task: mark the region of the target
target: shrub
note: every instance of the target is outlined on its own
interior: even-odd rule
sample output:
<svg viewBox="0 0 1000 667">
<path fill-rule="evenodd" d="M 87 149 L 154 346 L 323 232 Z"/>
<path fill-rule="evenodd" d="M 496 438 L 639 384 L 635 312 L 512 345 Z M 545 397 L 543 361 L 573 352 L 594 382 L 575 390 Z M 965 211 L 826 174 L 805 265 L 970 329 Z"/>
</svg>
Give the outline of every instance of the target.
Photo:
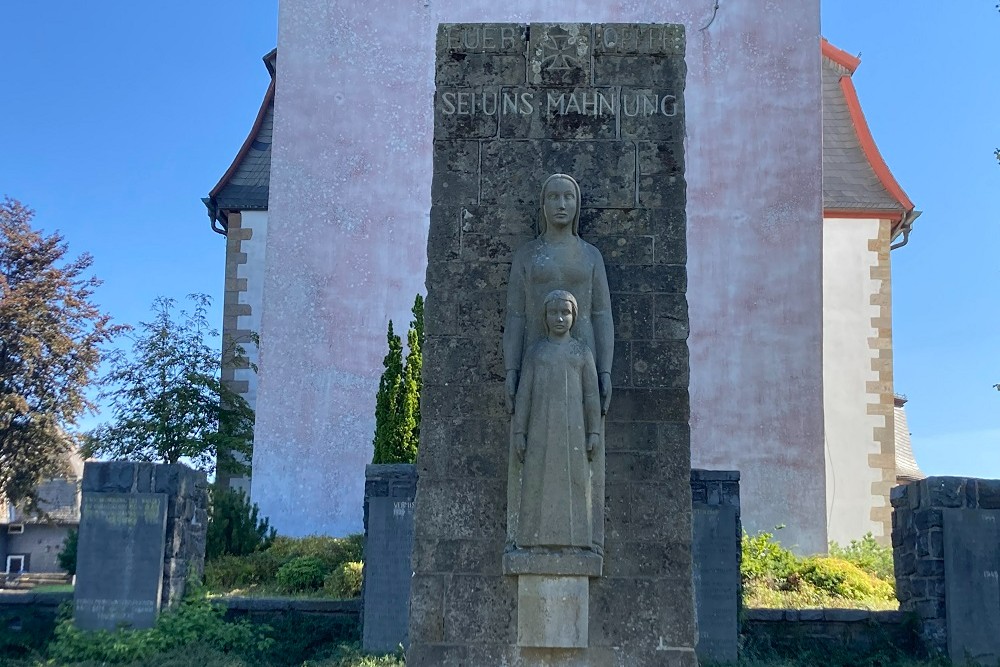
<svg viewBox="0 0 1000 667">
<path fill-rule="evenodd" d="M 93 632 L 76 629 L 70 617 L 62 620 L 56 629 L 56 640 L 49 645 L 49 656 L 56 665 L 87 661 L 116 664 L 135 662 L 142 664 L 160 664 L 153 658 L 162 654 L 196 645 L 225 653 L 238 653 L 251 656 L 267 650 L 274 641 L 268 636 L 270 629 L 264 625 L 252 625 L 248 621 L 228 622 L 223 619 L 224 608 L 212 604 L 200 587 L 192 587 L 192 591 L 177 609 L 161 613 L 153 628 L 140 630 L 123 629 L 111 632 L 105 630 Z"/>
<path fill-rule="evenodd" d="M 78 536 L 78 529 L 71 529 L 64 540 L 61 551 L 57 554 L 57 564 L 70 575 L 76 575 Z"/>
<path fill-rule="evenodd" d="M 359 533 L 342 538 L 337 538 L 322 536 L 309 536 L 301 538 L 278 537 L 265 553 L 277 559 L 280 565 L 298 556 L 308 556 L 318 559 L 324 564 L 324 568 L 327 572 L 331 572 L 344 562 L 357 561 L 362 560 L 362 551 L 364 536 Z"/>
<path fill-rule="evenodd" d="M 276 573 L 276 580 L 278 585 L 283 591 L 291 593 L 318 589 L 323 585 L 326 572 L 323 561 L 310 556 L 298 556 L 281 566 Z"/>
<path fill-rule="evenodd" d="M 343 563 L 325 578 L 324 589 L 332 597 L 342 599 L 350 599 L 360 596 L 362 583 L 363 563 L 356 561 Z"/>
<path fill-rule="evenodd" d="M 774 540 L 774 534 L 765 532 L 761 532 L 753 536 L 744 533 L 741 543 L 741 578 L 745 584 L 752 580 L 760 580 L 776 583 L 785 581 L 801 561 L 797 556 Z"/>
<path fill-rule="evenodd" d="M 275 586 L 278 571 L 283 565 L 300 556 L 308 556 L 319 560 L 323 565 L 324 575 L 333 571 L 343 563 L 362 560 L 363 535 L 357 534 L 341 538 L 314 536 L 299 538 L 277 537 L 267 549 L 239 557 L 225 555 L 205 565 L 205 583 L 212 591 L 223 592 L 254 587 L 265 589 Z M 322 585 L 322 579 L 316 588 Z"/>
<path fill-rule="evenodd" d="M 216 486 L 212 489 L 210 510 L 206 544 L 206 560 L 213 560 L 227 554 L 241 556 L 265 549 L 275 540 L 276 530 L 270 527 L 267 518 L 260 518 L 258 505 L 251 503 L 242 489 L 230 489 Z"/>
<path fill-rule="evenodd" d="M 866 572 L 853 563 L 839 558 L 823 557 L 813 557 L 803 561 L 795 574 L 803 581 L 835 597 L 859 601 L 871 599 L 882 600 L 890 600 L 894 598 L 894 589 L 889 583 Z"/>
<path fill-rule="evenodd" d="M 829 547 L 829 556 L 839 558 L 851 562 L 870 574 L 890 583 L 894 583 L 894 572 L 892 547 L 879 544 L 870 532 L 859 540 L 852 540 L 847 547 L 841 547 L 836 541 L 831 541 Z"/>
</svg>

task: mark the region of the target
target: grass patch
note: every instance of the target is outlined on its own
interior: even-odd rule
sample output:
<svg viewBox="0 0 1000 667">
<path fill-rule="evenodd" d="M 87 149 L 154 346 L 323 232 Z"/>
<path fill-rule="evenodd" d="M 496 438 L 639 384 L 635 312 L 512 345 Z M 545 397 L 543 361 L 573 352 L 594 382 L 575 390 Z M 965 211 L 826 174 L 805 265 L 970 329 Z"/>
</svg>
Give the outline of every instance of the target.
<svg viewBox="0 0 1000 667">
<path fill-rule="evenodd" d="M 35 587 L 31 592 L 40 593 L 70 593 L 74 591 L 74 586 L 71 584 L 51 584 L 49 585 L 40 585 Z"/>
</svg>

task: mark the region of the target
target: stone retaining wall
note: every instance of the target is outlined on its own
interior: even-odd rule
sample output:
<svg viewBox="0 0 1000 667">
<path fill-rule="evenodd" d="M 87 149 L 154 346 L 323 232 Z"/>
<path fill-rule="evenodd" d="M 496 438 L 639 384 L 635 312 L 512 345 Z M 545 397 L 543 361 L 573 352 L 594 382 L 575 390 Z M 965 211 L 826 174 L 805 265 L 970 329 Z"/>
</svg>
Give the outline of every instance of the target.
<svg viewBox="0 0 1000 667">
<path fill-rule="evenodd" d="M 1000 657 L 1000 643 L 996 635 L 996 623 L 1000 623 L 1000 596 L 997 579 L 1000 544 L 996 541 L 1000 519 L 1000 481 L 957 477 L 930 477 L 892 489 L 892 539 L 897 596 L 902 610 L 913 612 L 920 620 L 920 635 L 930 650 L 962 660 L 967 655 L 994 660 Z M 955 613 L 954 623 L 949 623 L 948 613 Z M 948 530 L 953 531 L 949 541 Z"/>
<path fill-rule="evenodd" d="M 745 647 L 758 652 L 772 652 L 780 656 L 793 657 L 804 649 L 817 650 L 871 652 L 887 649 L 898 650 L 910 655 L 921 655 L 922 645 L 917 634 L 917 620 L 913 615 L 898 611 L 872 611 L 852 609 L 744 609 L 741 633 Z"/>
</svg>

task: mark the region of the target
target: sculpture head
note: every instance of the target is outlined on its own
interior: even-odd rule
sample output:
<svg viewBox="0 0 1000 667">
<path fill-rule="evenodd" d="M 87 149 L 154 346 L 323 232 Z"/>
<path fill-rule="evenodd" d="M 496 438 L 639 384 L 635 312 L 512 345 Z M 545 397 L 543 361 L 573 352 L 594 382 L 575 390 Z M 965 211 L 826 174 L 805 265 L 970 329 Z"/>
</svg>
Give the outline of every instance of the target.
<svg viewBox="0 0 1000 667">
<path fill-rule="evenodd" d="M 570 292 L 563 290 L 553 290 L 546 297 L 544 303 L 544 315 L 546 332 L 560 337 L 569 333 L 577 318 L 578 308 L 576 299 Z"/>
<path fill-rule="evenodd" d="M 579 184 L 568 174 L 557 173 L 550 176 L 543 183 L 541 191 L 541 213 L 539 223 L 539 235 L 544 235 L 550 225 L 571 225 L 570 230 L 575 237 L 579 235 L 580 204 L 581 200 Z"/>
</svg>

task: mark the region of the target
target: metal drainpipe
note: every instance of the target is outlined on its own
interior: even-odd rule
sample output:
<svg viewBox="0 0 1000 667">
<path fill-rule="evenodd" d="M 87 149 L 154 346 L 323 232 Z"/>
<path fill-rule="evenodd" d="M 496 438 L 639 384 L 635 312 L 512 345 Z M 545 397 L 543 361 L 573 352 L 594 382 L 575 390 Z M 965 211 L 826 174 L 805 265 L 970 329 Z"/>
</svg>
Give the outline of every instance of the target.
<svg viewBox="0 0 1000 667">
<path fill-rule="evenodd" d="M 899 243 L 890 245 L 890 251 L 900 248 L 908 244 L 909 236 L 912 229 L 913 222 L 921 215 L 922 211 L 912 210 L 906 214 L 901 227 L 902 227 L 903 240 Z"/>
</svg>

